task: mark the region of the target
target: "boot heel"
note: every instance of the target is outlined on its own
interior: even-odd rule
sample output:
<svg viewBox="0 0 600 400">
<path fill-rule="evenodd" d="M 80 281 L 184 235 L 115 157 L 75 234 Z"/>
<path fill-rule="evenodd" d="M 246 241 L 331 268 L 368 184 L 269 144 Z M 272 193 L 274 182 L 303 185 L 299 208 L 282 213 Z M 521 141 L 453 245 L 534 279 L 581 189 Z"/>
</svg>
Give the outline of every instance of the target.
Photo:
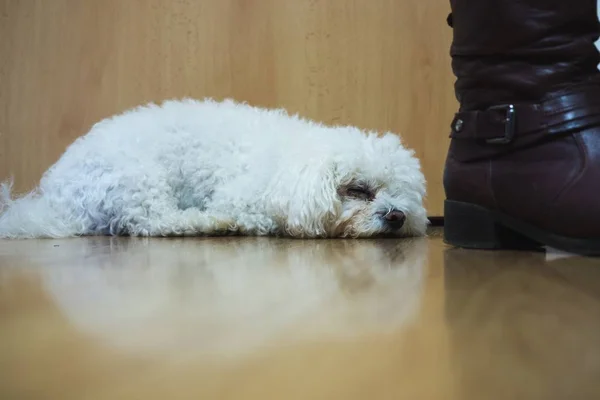
<svg viewBox="0 0 600 400">
<path fill-rule="evenodd" d="M 448 244 L 453 246 L 474 249 L 531 249 L 538 248 L 539 244 L 524 236 L 498 223 L 493 214 L 493 213 L 482 207 L 468 203 L 446 200 L 444 206 L 444 241 Z"/>
</svg>

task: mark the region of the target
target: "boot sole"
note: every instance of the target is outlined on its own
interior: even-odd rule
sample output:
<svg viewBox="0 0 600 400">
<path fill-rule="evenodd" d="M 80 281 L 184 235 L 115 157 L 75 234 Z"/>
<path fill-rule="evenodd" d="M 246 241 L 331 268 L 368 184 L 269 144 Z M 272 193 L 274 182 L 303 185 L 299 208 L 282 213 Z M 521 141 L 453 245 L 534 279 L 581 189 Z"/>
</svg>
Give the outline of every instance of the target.
<svg viewBox="0 0 600 400">
<path fill-rule="evenodd" d="M 446 200 L 444 206 L 444 242 L 452 246 L 473 249 L 498 250 L 502 249 L 521 250 L 540 250 L 545 246 L 571 253 L 587 256 L 600 256 L 600 238 L 588 239 L 574 238 L 559 235 L 545 231 L 506 215 L 492 211 L 477 205 L 449 200 Z"/>
</svg>

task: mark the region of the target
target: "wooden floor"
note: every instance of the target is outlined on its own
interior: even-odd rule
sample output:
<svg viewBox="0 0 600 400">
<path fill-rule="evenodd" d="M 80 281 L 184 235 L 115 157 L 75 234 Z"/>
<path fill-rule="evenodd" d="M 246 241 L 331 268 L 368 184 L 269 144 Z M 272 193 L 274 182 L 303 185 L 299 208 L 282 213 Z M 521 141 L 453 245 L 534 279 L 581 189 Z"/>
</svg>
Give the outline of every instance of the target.
<svg viewBox="0 0 600 400">
<path fill-rule="evenodd" d="M 307 399 L 476 399 L 600 399 L 600 261 L 548 253 L 484 252 L 450 249 L 436 236 L 417 240 L 306 241 L 259 239 L 163 239 L 159 240 L 92 238 L 68 240 L 0 242 L 0 399 L 161 399 Z"/>
</svg>

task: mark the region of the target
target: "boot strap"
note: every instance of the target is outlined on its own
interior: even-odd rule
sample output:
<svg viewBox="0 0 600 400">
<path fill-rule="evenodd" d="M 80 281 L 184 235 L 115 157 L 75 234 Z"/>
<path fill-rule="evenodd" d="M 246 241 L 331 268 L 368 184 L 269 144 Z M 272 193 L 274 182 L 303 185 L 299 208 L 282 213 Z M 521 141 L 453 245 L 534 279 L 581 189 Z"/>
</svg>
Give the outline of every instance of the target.
<svg viewBox="0 0 600 400">
<path fill-rule="evenodd" d="M 556 93 L 539 103 L 529 104 L 520 103 L 497 105 L 484 110 L 460 112 L 456 114 L 452 122 L 450 138 L 459 140 L 466 139 L 474 140 L 483 144 L 494 145 L 506 145 L 523 140 L 528 142 L 544 136 L 572 132 L 600 124 L 600 85 L 594 83 L 583 85 Z"/>
</svg>

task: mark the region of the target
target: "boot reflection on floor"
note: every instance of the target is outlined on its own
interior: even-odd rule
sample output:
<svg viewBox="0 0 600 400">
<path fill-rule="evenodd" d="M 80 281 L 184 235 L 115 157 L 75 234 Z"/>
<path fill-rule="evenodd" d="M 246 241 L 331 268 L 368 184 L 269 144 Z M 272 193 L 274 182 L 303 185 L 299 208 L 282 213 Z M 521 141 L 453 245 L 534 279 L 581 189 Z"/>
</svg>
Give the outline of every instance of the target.
<svg viewBox="0 0 600 400">
<path fill-rule="evenodd" d="M 451 338 L 451 360 L 458 372 L 459 399 L 564 399 L 568 398 L 591 399 L 600 397 L 600 338 L 600 260 L 574 257 L 547 261 L 545 253 L 475 251 L 459 249 L 446 249 L 444 253 L 446 292 L 446 316 Z"/>
</svg>

